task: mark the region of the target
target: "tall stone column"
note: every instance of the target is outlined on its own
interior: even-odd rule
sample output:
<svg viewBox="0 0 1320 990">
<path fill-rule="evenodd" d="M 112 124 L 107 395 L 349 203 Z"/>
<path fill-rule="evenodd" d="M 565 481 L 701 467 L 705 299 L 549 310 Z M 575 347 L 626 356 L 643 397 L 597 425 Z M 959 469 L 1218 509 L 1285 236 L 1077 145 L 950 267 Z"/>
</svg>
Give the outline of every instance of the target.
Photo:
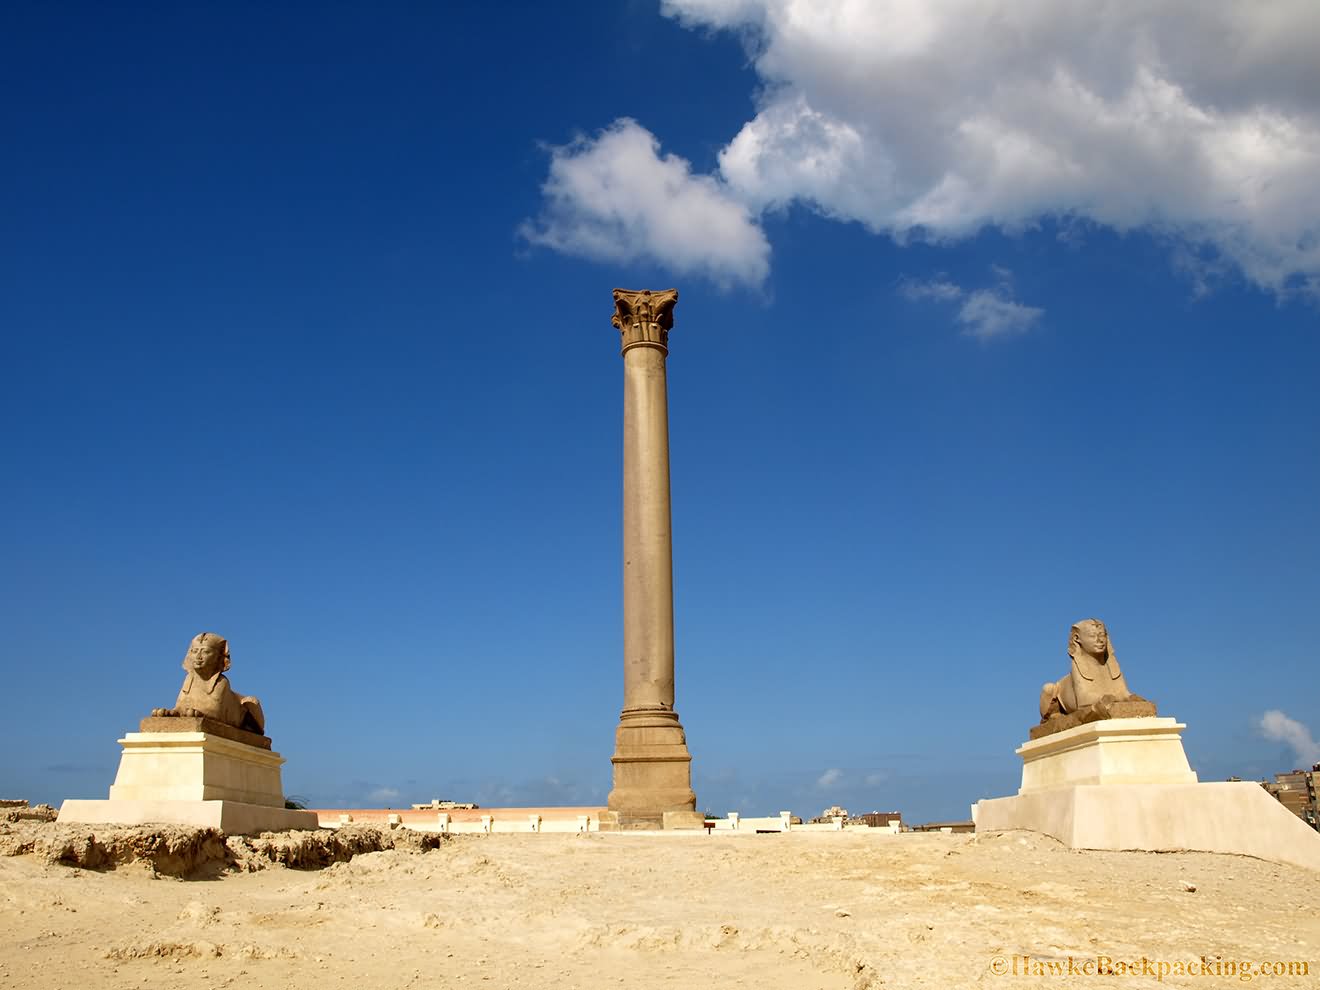
<svg viewBox="0 0 1320 990">
<path fill-rule="evenodd" d="M 666 365 L 667 342 L 678 294 L 674 289 L 659 292 L 615 290 L 613 325 L 620 330 L 624 368 L 623 549 L 624 699 L 613 758 L 613 787 L 607 802 L 618 828 L 693 826 L 696 802 L 690 782 L 690 757 L 683 728 L 675 711 L 673 597 Z"/>
</svg>

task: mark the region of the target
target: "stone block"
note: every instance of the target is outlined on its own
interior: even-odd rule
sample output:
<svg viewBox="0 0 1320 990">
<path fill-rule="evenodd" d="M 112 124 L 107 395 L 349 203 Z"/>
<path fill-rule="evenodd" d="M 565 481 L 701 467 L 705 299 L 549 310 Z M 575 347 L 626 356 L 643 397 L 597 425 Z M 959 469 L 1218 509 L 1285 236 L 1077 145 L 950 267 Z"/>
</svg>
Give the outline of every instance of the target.
<svg viewBox="0 0 1320 990">
<path fill-rule="evenodd" d="M 1072 728 L 1082 724 L 1112 718 L 1154 717 L 1158 715 L 1157 705 L 1145 699 L 1133 698 L 1121 701 L 1103 702 L 1069 714 L 1056 714 L 1045 721 L 1030 728 L 1028 734 L 1030 739 L 1036 739 Z"/>
<path fill-rule="evenodd" d="M 271 739 L 265 735 L 228 725 L 213 718 L 172 716 L 165 717 L 149 716 L 140 721 L 138 730 L 142 733 L 162 733 L 202 732 L 265 749 L 270 750 L 272 745 Z"/>
<path fill-rule="evenodd" d="M 1169 717 L 1105 718 L 1026 742 L 1016 752 L 1024 760 L 1020 794 L 1060 787 L 1101 784 L 1192 784 L 1198 781 L 1186 758 L 1180 734 L 1186 726 Z"/>
<path fill-rule="evenodd" d="M 122 748 L 120 765 L 109 795 L 111 800 L 148 801 L 192 801 L 221 800 L 283 809 L 284 803 L 280 768 L 285 761 L 278 753 L 206 732 L 139 732 L 126 734 L 119 742 Z"/>
<path fill-rule="evenodd" d="M 703 814 L 695 811 L 685 811 L 666 811 L 662 815 L 661 827 L 666 830 L 682 829 L 687 830 L 702 830 L 705 826 L 705 819 Z"/>
<path fill-rule="evenodd" d="M 108 800 L 65 800 L 57 818 L 60 823 L 113 824 L 119 825 L 168 824 L 214 828 L 231 835 L 254 834 L 268 831 L 299 830 L 316 830 L 320 825 L 314 811 L 296 810 L 225 800 L 142 800 L 113 798 Z"/>
</svg>

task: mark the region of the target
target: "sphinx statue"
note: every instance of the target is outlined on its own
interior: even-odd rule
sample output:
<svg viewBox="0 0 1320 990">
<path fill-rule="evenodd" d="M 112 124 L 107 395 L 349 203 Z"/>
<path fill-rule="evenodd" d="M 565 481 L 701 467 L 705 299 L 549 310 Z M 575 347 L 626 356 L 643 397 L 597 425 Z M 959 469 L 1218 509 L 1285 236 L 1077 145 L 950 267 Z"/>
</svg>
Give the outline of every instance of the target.
<svg viewBox="0 0 1320 990">
<path fill-rule="evenodd" d="M 169 709 L 153 709 L 151 717 L 193 717 L 208 718 L 238 729 L 264 734 L 265 720 L 260 701 L 255 697 L 241 696 L 234 692 L 225 673 L 231 664 L 227 640 L 213 633 L 203 632 L 194 637 L 182 664 L 186 675 L 174 707 Z"/>
<path fill-rule="evenodd" d="M 1102 621 L 1091 618 L 1079 621 L 1071 627 L 1068 645 L 1072 668 L 1066 676 L 1055 682 L 1046 683 L 1041 690 L 1039 708 L 1042 727 L 1058 728 L 1104 718 L 1156 715 L 1154 704 L 1131 692 L 1116 658 L 1108 632 Z"/>
</svg>

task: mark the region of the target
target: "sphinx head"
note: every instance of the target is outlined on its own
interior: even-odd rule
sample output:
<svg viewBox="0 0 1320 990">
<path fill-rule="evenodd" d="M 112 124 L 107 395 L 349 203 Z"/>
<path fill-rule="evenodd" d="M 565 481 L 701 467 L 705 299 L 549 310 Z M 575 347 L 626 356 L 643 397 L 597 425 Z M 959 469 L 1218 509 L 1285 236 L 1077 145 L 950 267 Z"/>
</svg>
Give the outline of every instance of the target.
<svg viewBox="0 0 1320 990">
<path fill-rule="evenodd" d="M 230 658 L 227 640 L 213 633 L 203 632 L 193 639 L 182 665 L 185 670 L 205 680 L 209 680 L 230 667 Z"/>
<path fill-rule="evenodd" d="M 1075 659 L 1080 651 L 1103 663 L 1108 661 L 1112 654 L 1112 649 L 1105 624 L 1098 619 L 1090 618 L 1078 622 L 1071 627 L 1068 652 Z"/>
</svg>

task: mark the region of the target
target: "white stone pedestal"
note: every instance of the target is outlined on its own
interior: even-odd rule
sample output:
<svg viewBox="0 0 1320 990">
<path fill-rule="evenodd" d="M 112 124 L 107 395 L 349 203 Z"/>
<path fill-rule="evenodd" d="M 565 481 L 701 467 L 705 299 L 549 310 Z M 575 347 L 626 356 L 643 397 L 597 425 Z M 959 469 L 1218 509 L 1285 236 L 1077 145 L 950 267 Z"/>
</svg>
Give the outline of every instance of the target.
<svg viewBox="0 0 1320 990">
<path fill-rule="evenodd" d="M 1023 773 L 1020 794 L 1069 785 L 1098 784 L 1195 784 L 1198 778 L 1190 767 L 1181 742 L 1181 732 L 1186 726 L 1168 717 L 1108 719 L 1087 723 L 1025 743 L 1016 751 L 1023 761 Z"/>
<path fill-rule="evenodd" d="M 286 809 L 222 800 L 190 801 L 154 801 L 125 799 L 97 800 L 72 800 L 63 801 L 58 818 L 59 823 L 88 823 L 121 825 L 168 824 L 215 828 L 229 835 L 255 834 L 268 831 L 315 830 L 319 827 L 318 816 L 312 811 Z"/>
<path fill-rule="evenodd" d="M 1022 829 L 1049 834 L 1071 848 L 1112 850 L 1199 851 L 1245 855 L 1320 871 L 1320 836 L 1255 783 L 1245 782 L 1199 783 L 1185 756 L 1179 735 L 1184 726 L 1170 718 L 1103 719 L 1031 741 L 1016 750 L 1023 759 L 1023 783 L 1017 796 L 982 800 L 971 807 L 977 833 Z"/>
<path fill-rule="evenodd" d="M 319 826 L 315 812 L 285 809 L 280 768 L 285 761 L 278 753 L 200 730 L 196 732 L 129 732 L 119 742 L 123 748 L 119 769 L 107 801 L 73 800 L 63 802 L 58 821 L 66 822 L 130 824 L 167 823 L 219 828 L 228 833 L 237 834 L 297 828 L 315 829 Z"/>
<path fill-rule="evenodd" d="M 109 793 L 110 799 L 145 800 L 228 800 L 279 808 L 284 807 L 280 768 L 285 761 L 278 753 L 204 732 L 129 732 L 119 742 L 123 748 L 118 773 Z"/>
</svg>

